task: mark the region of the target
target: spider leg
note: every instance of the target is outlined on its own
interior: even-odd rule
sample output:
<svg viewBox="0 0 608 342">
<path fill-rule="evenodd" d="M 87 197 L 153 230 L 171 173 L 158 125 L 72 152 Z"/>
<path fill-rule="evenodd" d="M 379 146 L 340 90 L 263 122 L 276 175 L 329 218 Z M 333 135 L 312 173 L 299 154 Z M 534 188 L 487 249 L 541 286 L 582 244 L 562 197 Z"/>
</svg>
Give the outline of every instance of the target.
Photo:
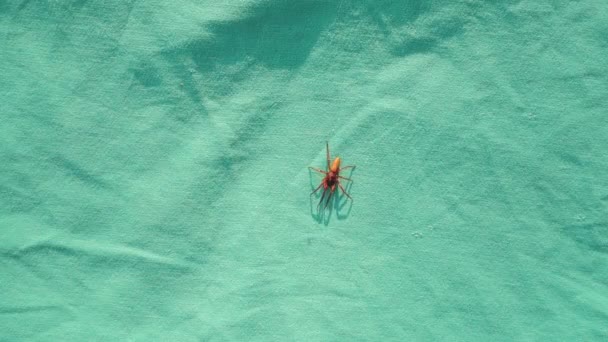
<svg viewBox="0 0 608 342">
<path fill-rule="evenodd" d="M 324 209 L 325 210 L 328 206 L 331 201 L 332 196 L 334 192 L 335 188 L 333 189 L 328 188 L 329 192 L 328 199 L 327 197 L 326 203 Z"/>
<path fill-rule="evenodd" d="M 315 193 L 323 186 L 323 182 L 321 182 L 321 183 L 311 194 L 311 196 Z"/>
<path fill-rule="evenodd" d="M 319 169 L 318 168 L 310 167 L 309 168 L 309 169 L 323 174 L 327 174 L 327 172 Z"/>
<path fill-rule="evenodd" d="M 351 168 L 353 169 L 357 166 L 347 166 L 345 167 L 340 169 L 339 171 L 341 171 Z"/>
<path fill-rule="evenodd" d="M 341 176 L 337 176 L 341 179 L 345 179 L 343 180 L 351 181 L 352 183 L 352 179 L 345 177 Z"/>
<path fill-rule="evenodd" d="M 322 204 L 326 194 L 329 188 L 324 188 L 323 193 L 321 197 L 318 205 L 317 208 L 318 212 L 320 210 L 321 204 Z"/>
<path fill-rule="evenodd" d="M 342 192 L 350 199 L 352 200 L 350 201 L 353 201 L 352 197 L 348 194 L 340 183 L 338 183 L 339 186 Z"/>
<path fill-rule="evenodd" d="M 327 155 L 327 168 L 329 171 L 330 167 L 330 155 L 329 150 L 328 141 L 326 141 Z"/>
</svg>

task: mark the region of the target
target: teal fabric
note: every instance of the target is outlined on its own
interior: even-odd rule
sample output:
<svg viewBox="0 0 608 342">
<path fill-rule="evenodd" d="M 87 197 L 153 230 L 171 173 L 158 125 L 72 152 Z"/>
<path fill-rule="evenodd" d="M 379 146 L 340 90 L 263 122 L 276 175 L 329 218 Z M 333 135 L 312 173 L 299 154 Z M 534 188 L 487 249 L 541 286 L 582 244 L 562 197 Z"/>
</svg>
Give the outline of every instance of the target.
<svg viewBox="0 0 608 342">
<path fill-rule="evenodd" d="M 530 341 L 605 341 L 608 337 L 608 114 L 608 3 L 604 1 L 281 1 L 86 1 L 0 0 L 0 341 Z M 318 195 L 309 195 L 323 178 L 307 167 L 326 168 L 325 141 L 345 165 L 357 165 L 348 188 L 354 202 L 339 194 L 326 211 L 317 212 Z"/>
</svg>

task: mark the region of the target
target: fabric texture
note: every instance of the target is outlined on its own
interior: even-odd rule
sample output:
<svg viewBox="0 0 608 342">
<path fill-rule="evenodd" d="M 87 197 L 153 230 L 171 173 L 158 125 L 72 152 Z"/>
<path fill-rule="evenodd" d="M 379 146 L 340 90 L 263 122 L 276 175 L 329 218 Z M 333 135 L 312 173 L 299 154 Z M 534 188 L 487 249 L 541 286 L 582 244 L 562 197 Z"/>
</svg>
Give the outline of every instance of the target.
<svg viewBox="0 0 608 342">
<path fill-rule="evenodd" d="M 488 341 L 605 341 L 608 337 L 608 113 L 608 3 L 604 1 L 375 1 L 156 1 L 17 0 L 0 3 L 0 341 Z M 357 168 L 343 173 L 355 182 L 343 181 L 354 202 L 338 192 L 326 210 L 316 211 L 320 194 L 309 195 L 323 178 L 307 167 L 326 168 L 326 140 L 332 155 Z"/>
</svg>

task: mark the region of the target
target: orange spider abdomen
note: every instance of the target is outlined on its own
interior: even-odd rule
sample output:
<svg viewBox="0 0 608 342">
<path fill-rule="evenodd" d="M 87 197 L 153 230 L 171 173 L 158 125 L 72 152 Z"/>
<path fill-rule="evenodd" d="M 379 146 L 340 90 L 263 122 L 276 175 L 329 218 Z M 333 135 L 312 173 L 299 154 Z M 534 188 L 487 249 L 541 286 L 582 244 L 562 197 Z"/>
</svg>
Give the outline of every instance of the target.
<svg viewBox="0 0 608 342">
<path fill-rule="evenodd" d="M 341 161 L 339 157 L 336 157 L 333 162 L 330 168 L 330 172 L 337 173 L 339 173 L 338 172 L 340 168 L 340 163 Z"/>
</svg>

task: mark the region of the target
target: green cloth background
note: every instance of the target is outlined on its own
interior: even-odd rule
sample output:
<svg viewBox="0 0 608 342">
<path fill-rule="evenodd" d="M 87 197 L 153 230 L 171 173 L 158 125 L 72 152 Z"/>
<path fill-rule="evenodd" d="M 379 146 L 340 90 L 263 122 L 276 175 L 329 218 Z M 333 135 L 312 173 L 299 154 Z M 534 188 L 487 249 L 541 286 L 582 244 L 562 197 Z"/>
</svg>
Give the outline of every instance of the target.
<svg viewBox="0 0 608 342">
<path fill-rule="evenodd" d="M 605 0 L 567 1 L 299 1 L 268 0 L 248 1 L 0 0 L 0 340 L 5 341 L 456 341 L 595 341 L 608 339 L 608 4 Z M 355 164 L 350 203 L 343 195 L 321 216 L 316 211 L 318 198 L 309 194 L 322 178 L 307 169 L 325 165 L 325 140 L 346 165 Z"/>
</svg>

